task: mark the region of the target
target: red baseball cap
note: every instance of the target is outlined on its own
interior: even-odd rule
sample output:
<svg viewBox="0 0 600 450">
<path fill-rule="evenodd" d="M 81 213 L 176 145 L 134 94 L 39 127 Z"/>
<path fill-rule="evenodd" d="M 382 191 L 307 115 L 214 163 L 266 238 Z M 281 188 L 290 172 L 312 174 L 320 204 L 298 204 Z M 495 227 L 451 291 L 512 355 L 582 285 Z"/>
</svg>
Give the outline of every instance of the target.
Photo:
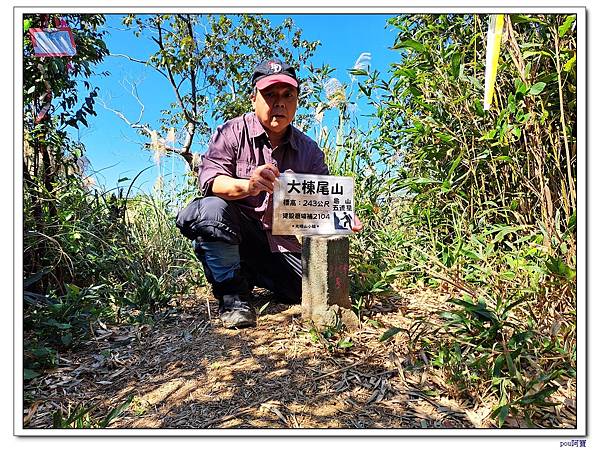
<svg viewBox="0 0 600 450">
<path fill-rule="evenodd" d="M 295 70 L 293 67 L 278 59 L 271 59 L 263 62 L 256 66 L 256 67 L 252 77 L 252 84 L 261 90 L 276 83 L 286 83 L 299 89 L 299 84 Z"/>
</svg>

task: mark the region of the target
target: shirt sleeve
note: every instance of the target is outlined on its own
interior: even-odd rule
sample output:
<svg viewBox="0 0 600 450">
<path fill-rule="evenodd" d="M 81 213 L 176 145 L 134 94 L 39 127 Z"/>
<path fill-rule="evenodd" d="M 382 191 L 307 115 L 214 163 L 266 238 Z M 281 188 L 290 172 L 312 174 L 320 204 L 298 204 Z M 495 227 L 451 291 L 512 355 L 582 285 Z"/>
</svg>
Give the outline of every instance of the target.
<svg viewBox="0 0 600 450">
<path fill-rule="evenodd" d="M 329 170 L 325 162 L 325 157 L 324 152 L 320 149 L 316 143 L 314 145 L 314 152 L 313 163 L 312 168 L 310 173 L 317 175 L 329 175 Z"/>
<path fill-rule="evenodd" d="M 215 178 L 220 175 L 223 175 L 235 178 L 236 166 L 236 151 L 231 139 L 229 127 L 222 125 L 217 128 L 210 141 L 207 152 L 202 156 L 202 160 L 199 169 L 199 184 L 201 192 L 204 196 L 212 194 L 212 185 Z"/>
</svg>

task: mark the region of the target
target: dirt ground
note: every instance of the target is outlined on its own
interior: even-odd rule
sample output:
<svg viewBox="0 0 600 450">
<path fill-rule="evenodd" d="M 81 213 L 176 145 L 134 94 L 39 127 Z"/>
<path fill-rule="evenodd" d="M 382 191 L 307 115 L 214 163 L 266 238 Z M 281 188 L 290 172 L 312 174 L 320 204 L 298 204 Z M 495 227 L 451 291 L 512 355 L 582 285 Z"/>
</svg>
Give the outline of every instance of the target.
<svg viewBox="0 0 600 450">
<path fill-rule="evenodd" d="M 264 291 L 258 293 L 257 309 L 262 309 L 256 329 L 226 330 L 220 326 L 215 301 L 207 302 L 205 293 L 178 303 L 177 308 L 154 325 L 109 327 L 97 322 L 94 330 L 95 338 L 83 349 L 60 355 L 59 366 L 25 385 L 24 427 L 29 428 L 52 428 L 52 414 L 60 409 L 66 414 L 80 405 L 97 406 L 89 415 L 101 418 L 133 394 L 133 400 L 118 418 L 111 423 L 110 428 L 238 428 L 339 428 L 344 429 L 367 428 L 401 429 L 412 428 L 492 428 L 496 426 L 490 416 L 493 406 L 492 401 L 472 393 L 458 391 L 441 372 L 424 369 L 425 355 L 411 351 L 408 333 L 399 333 L 382 343 L 378 339 L 391 327 L 414 329 L 419 319 L 444 306 L 448 294 L 426 291 L 404 291 L 376 301 L 361 319 L 361 327 L 353 332 L 333 332 L 331 336 L 315 330 L 302 320 L 300 305 L 280 305 Z M 560 404 L 540 411 L 544 428 L 575 428 L 575 384 L 562 387 L 553 397 Z M 507 427 L 524 427 L 522 423 L 509 419 Z"/>
</svg>

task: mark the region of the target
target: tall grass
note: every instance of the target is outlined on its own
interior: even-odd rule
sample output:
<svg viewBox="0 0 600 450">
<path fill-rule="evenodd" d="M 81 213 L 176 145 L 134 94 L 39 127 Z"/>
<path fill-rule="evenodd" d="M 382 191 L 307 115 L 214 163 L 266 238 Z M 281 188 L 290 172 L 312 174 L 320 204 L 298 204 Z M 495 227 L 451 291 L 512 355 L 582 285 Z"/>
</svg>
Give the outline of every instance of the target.
<svg viewBox="0 0 600 450">
<path fill-rule="evenodd" d="M 88 338 L 91 327 L 97 320 L 117 322 L 122 321 L 146 323 L 154 321 L 165 307 L 204 282 L 201 270 L 187 241 L 182 239 L 174 224 L 174 206 L 160 194 L 152 195 L 141 193 L 126 199 L 121 190 L 114 192 L 103 192 L 86 187 L 81 177 L 72 174 L 55 185 L 52 191 L 46 191 L 43 184 L 33 181 L 25 185 L 24 232 L 24 299 L 25 355 L 26 377 L 35 377 L 43 367 L 56 363 L 55 353 L 58 349 L 73 346 Z M 39 208 L 32 207 L 37 202 Z"/>
</svg>

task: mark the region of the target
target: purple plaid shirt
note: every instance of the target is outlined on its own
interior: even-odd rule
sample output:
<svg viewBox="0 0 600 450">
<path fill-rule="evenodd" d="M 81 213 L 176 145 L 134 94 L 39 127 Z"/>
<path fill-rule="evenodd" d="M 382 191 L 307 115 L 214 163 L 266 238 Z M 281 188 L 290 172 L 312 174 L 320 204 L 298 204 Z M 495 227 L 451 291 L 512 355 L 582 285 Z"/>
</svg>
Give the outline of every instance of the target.
<svg viewBox="0 0 600 450">
<path fill-rule="evenodd" d="M 324 175 L 328 175 L 329 171 L 324 161 L 324 155 L 315 141 L 291 125 L 282 143 L 276 148 L 272 149 L 265 130 L 254 113 L 248 113 L 225 123 L 217 128 L 211 139 L 207 152 L 203 155 L 199 171 L 199 180 L 200 188 L 204 196 L 212 195 L 212 183 L 217 176 L 222 175 L 240 179 L 249 179 L 256 167 L 271 162 L 281 173 L 289 169 L 297 173 Z M 265 229 L 272 252 L 301 252 L 301 246 L 295 236 L 273 236 L 270 231 L 272 227 L 272 196 L 264 191 L 256 196 L 251 196 L 236 201 L 239 206 L 247 215 L 260 221 Z"/>
</svg>

